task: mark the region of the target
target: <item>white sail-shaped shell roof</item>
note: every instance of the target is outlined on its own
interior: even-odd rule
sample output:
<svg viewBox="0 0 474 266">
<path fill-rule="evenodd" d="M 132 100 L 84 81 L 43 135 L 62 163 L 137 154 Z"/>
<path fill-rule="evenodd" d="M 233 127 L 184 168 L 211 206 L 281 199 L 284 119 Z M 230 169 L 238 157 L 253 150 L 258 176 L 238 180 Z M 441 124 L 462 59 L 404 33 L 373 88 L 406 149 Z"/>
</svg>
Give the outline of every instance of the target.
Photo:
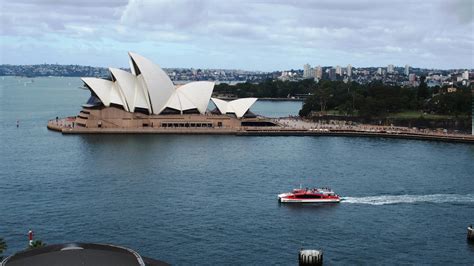
<svg viewBox="0 0 474 266">
<path fill-rule="evenodd" d="M 112 81 L 96 78 L 81 78 L 87 85 L 99 98 L 106 107 L 112 104 L 121 105 L 127 111 L 134 112 L 139 108 L 147 110 L 151 114 L 159 114 L 168 107 L 182 113 L 189 110 L 197 110 L 200 114 L 205 114 L 214 88 L 214 82 L 205 81 L 191 82 L 181 86 L 176 87 L 166 73 L 160 67 L 144 57 L 135 53 L 130 52 L 129 54 L 131 73 L 117 68 L 109 68 L 112 77 Z M 243 117 L 244 115 L 255 102 L 257 98 L 248 98 L 240 99 L 228 102 L 213 98 L 212 100 L 222 114 L 233 113 L 239 118 Z"/>
<path fill-rule="evenodd" d="M 214 103 L 221 114 L 226 114 L 227 112 L 229 102 L 219 99 L 215 98 L 211 98 L 212 102 Z"/>
<path fill-rule="evenodd" d="M 84 83 L 96 94 L 105 106 L 110 106 L 110 94 L 112 87 L 114 84 L 113 82 L 108 80 L 97 78 L 81 78 Z"/>
<path fill-rule="evenodd" d="M 158 114 L 166 108 L 166 104 L 168 100 L 173 94 L 175 89 L 173 84 L 171 80 L 165 72 L 156 64 L 144 57 L 135 53 L 129 52 L 132 64 L 131 67 L 136 72 L 138 67 L 139 73 L 135 73 L 137 77 L 138 76 L 142 75 L 144 83 L 144 87 L 148 93 L 150 100 L 152 112 L 155 114 Z"/>
<path fill-rule="evenodd" d="M 257 98 L 245 98 L 234 100 L 229 102 L 215 98 L 211 98 L 211 99 L 218 109 L 222 114 L 235 114 L 238 118 L 242 118 L 245 114 L 250 108 L 257 100 Z"/>
<path fill-rule="evenodd" d="M 188 83 L 176 89 L 178 93 L 179 91 L 183 95 L 193 103 L 195 108 L 202 114 L 206 112 L 213 90 L 214 86 L 214 82 L 204 81 L 198 81 L 194 82 Z"/>
</svg>

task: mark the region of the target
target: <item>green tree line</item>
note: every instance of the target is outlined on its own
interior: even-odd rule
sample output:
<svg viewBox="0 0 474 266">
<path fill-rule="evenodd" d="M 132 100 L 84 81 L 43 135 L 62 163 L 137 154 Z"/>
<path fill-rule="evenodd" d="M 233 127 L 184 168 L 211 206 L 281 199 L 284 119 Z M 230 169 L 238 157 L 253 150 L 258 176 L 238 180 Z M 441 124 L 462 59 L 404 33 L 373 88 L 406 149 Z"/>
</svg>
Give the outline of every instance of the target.
<svg viewBox="0 0 474 266">
<path fill-rule="evenodd" d="M 363 117 L 381 117 L 398 112 L 409 111 L 421 111 L 432 114 L 457 116 L 462 115 L 468 116 L 471 111 L 471 90 L 466 87 L 459 87 L 456 92 L 447 93 L 447 87 L 442 88 L 436 87 L 432 89 L 428 88 L 422 76 L 419 87 L 406 87 L 386 85 L 380 82 L 374 82 L 364 85 L 359 84 L 355 82 L 350 83 L 346 83 L 339 81 L 328 81 L 324 80 L 317 84 L 314 84 L 311 90 L 312 96 L 307 98 L 300 113 L 301 116 L 307 116 L 311 111 L 322 112 L 329 110 L 337 110 L 340 114 L 349 115 L 355 115 Z"/>
<path fill-rule="evenodd" d="M 313 112 L 337 111 L 339 114 L 366 117 L 381 117 L 393 113 L 405 111 L 423 111 L 431 114 L 448 115 L 460 115 L 469 116 L 471 112 L 471 88 L 459 86 L 456 92 L 447 93 L 447 87 L 441 87 L 428 88 L 422 76 L 419 87 L 406 87 L 387 85 L 380 82 L 374 82 L 367 84 L 361 84 L 354 82 L 345 83 L 341 81 L 322 80 L 318 83 L 310 79 L 303 80 L 296 82 L 267 80 L 259 84 L 245 83 L 230 85 L 223 83 L 215 86 L 214 91 L 219 94 L 232 94 L 239 98 L 248 97 L 267 98 L 284 98 L 297 95 L 311 95 L 306 99 L 300 112 L 300 116 L 306 116 Z"/>
<path fill-rule="evenodd" d="M 284 81 L 268 79 L 260 83 L 255 84 L 247 82 L 245 83 L 239 83 L 235 85 L 230 85 L 226 83 L 222 83 L 215 86 L 214 92 L 221 94 L 232 94 L 239 98 L 251 97 L 264 98 L 286 98 L 288 95 L 293 96 L 299 94 L 306 94 L 310 93 L 312 86 L 316 83 L 312 80 L 308 79 L 297 82 Z"/>
</svg>

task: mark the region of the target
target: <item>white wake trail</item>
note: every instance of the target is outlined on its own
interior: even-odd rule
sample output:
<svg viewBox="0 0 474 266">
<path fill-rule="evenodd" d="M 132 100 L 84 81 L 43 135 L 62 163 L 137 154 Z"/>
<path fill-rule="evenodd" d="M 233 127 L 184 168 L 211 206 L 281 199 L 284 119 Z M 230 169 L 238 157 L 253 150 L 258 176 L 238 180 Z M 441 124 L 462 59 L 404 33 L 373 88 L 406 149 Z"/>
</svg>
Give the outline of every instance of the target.
<svg viewBox="0 0 474 266">
<path fill-rule="evenodd" d="M 460 194 L 433 194 L 429 195 L 383 195 L 379 196 L 357 197 L 343 197 L 343 203 L 361 204 L 378 205 L 399 204 L 422 203 L 474 203 L 474 194 L 458 195 Z"/>
</svg>

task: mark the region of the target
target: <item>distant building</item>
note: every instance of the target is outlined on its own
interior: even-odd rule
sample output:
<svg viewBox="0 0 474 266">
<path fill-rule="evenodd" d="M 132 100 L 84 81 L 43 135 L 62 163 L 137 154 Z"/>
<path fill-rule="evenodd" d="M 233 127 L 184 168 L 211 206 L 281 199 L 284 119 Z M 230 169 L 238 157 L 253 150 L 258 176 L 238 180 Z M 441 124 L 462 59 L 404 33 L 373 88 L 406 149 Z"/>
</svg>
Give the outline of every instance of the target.
<svg viewBox="0 0 474 266">
<path fill-rule="evenodd" d="M 394 71 L 394 65 L 391 64 L 387 66 L 387 73 L 393 73 Z"/>
<path fill-rule="evenodd" d="M 407 77 L 409 74 L 410 66 L 409 65 L 405 65 L 404 75 L 405 74 Z"/>
<path fill-rule="evenodd" d="M 469 70 L 468 72 L 467 70 L 463 72 L 462 75 L 462 79 L 465 80 L 469 80 Z"/>
<path fill-rule="evenodd" d="M 347 67 L 347 76 L 351 77 L 352 75 L 352 66 L 349 64 Z"/>
<path fill-rule="evenodd" d="M 315 69 L 315 77 L 319 79 L 322 79 L 323 73 L 322 67 L 319 64 Z"/>
<path fill-rule="evenodd" d="M 382 69 L 380 66 L 377 70 L 377 74 L 380 75 L 382 75 Z"/>
<path fill-rule="evenodd" d="M 311 76 L 311 66 L 308 64 L 306 64 L 304 65 L 303 78 L 310 78 Z"/>
<path fill-rule="evenodd" d="M 335 73 L 339 75 L 342 75 L 342 69 L 338 64 L 336 67 Z"/>
<path fill-rule="evenodd" d="M 412 73 L 413 74 L 409 74 L 409 82 L 415 82 L 416 80 L 416 75 Z"/>
</svg>

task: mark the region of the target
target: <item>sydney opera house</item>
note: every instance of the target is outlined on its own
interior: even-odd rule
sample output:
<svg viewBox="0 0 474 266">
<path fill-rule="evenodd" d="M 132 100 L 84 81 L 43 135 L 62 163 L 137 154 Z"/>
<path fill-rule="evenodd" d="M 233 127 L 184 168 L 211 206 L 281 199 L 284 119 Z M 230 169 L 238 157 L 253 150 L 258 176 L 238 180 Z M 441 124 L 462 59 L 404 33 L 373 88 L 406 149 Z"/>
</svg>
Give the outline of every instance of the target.
<svg viewBox="0 0 474 266">
<path fill-rule="evenodd" d="M 81 78 L 85 86 L 92 94 L 77 116 L 64 119 L 51 120 L 48 124 L 48 128 L 64 132 L 75 133 L 116 132 L 185 132 L 214 131 L 218 132 L 237 131 L 247 127 L 276 126 L 271 121 L 257 116 L 248 110 L 256 102 L 257 98 L 244 98 L 231 101 L 226 101 L 211 97 L 215 82 L 203 81 L 192 82 L 179 86 L 174 84 L 164 70 L 148 59 L 135 53 L 129 52 L 129 60 L 131 73 L 117 68 L 109 68 L 110 74 L 110 79 L 92 78 Z"/>
</svg>

